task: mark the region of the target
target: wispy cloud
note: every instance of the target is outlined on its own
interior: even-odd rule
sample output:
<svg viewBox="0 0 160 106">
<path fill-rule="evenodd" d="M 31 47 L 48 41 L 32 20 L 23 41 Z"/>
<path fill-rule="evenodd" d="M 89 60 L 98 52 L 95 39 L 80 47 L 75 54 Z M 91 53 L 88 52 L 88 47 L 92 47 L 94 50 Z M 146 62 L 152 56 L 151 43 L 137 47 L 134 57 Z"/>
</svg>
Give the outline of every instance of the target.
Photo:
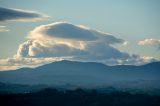
<svg viewBox="0 0 160 106">
<path fill-rule="evenodd" d="M 160 39 L 156 39 L 150 38 L 152 39 L 145 39 L 141 41 L 138 42 L 138 45 L 147 46 L 155 46 L 159 51 L 160 49 Z"/>
<path fill-rule="evenodd" d="M 10 8 L 6 8 L 0 7 L 0 21 L 36 21 L 45 19 L 49 17 L 49 16 L 43 14 L 35 11 L 32 11 L 20 9 Z"/>
<path fill-rule="evenodd" d="M 8 32 L 10 30 L 6 28 L 6 26 L 0 26 L 0 32 Z"/>
</svg>

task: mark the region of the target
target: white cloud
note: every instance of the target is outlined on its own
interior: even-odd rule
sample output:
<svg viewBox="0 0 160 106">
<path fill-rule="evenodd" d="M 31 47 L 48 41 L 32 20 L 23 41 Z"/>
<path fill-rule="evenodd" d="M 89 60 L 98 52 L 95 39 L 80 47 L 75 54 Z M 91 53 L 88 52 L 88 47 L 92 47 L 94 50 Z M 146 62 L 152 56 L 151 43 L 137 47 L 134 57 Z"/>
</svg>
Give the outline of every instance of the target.
<svg viewBox="0 0 160 106">
<path fill-rule="evenodd" d="M 0 26 L 0 32 L 8 32 L 10 30 L 6 28 L 6 26 Z"/>
<path fill-rule="evenodd" d="M 115 58 L 119 58 L 126 53 L 121 53 L 120 51 L 116 49 L 111 46 L 112 44 L 121 43 L 123 44 L 125 41 L 123 40 L 99 31 L 94 30 L 90 28 L 85 27 L 81 25 L 74 25 L 70 23 L 64 22 L 57 22 L 55 23 L 54 23 L 37 27 L 32 31 L 30 33 L 28 37 L 27 37 L 29 40 L 20 45 L 17 54 L 18 57 L 54 57 L 67 56 L 71 56 L 78 57 L 83 55 L 83 57 L 87 55 L 93 55 L 96 57 L 109 58 L 107 57 Z M 101 56 L 99 55 L 101 52 Z"/>
<path fill-rule="evenodd" d="M 36 21 L 45 19 L 49 17 L 49 16 L 43 14 L 38 12 L 27 10 L 18 9 L 12 8 L 4 8 L 0 7 L 0 21 Z"/>
<path fill-rule="evenodd" d="M 160 39 L 145 39 L 143 40 L 138 42 L 138 45 L 147 46 L 154 46 L 158 48 L 159 50 L 160 48 Z"/>
<path fill-rule="evenodd" d="M 26 57 L 21 58 L 17 58 L 13 57 L 13 58 L 4 59 L 0 59 L 0 71 L 3 70 L 13 70 L 19 68 L 28 67 L 33 68 L 41 65 L 55 61 L 59 61 L 62 59 L 57 57 L 51 58 L 24 58 Z M 66 58 L 64 57 L 63 57 L 64 59 Z"/>
<path fill-rule="evenodd" d="M 19 49 L 18 49 L 16 57 L 18 58 L 25 57 L 31 57 L 29 58 L 34 57 L 60 57 L 69 56 L 80 55 L 85 54 L 85 51 L 81 50 L 78 46 L 77 48 L 71 46 L 67 44 L 58 43 L 49 41 L 31 40 L 29 40 L 25 42 L 21 44 L 20 43 Z"/>
<path fill-rule="evenodd" d="M 81 41 L 87 41 L 85 40 L 89 41 L 97 39 L 94 33 L 91 33 L 93 32 L 89 30 L 91 29 L 86 29 L 86 28 L 74 25 L 70 23 L 64 22 L 57 22 L 55 23 L 50 24 L 46 25 L 43 25 L 36 28 L 32 31 L 31 32 L 28 38 L 31 39 L 41 39 L 45 38 L 45 39 L 49 38 L 47 39 L 51 39 L 55 38 L 54 39 L 58 38 L 63 39 L 67 39 L 71 40 L 69 39 Z"/>
<path fill-rule="evenodd" d="M 142 45 L 155 45 L 160 44 L 160 40 L 158 39 L 144 39 L 146 40 L 139 41 L 139 43 L 137 44 Z"/>
<path fill-rule="evenodd" d="M 30 33 L 28 37 L 30 39 L 36 39 L 43 40 L 41 39 L 51 40 L 49 39 L 55 40 L 55 42 L 60 39 L 61 40 L 68 42 L 75 41 L 89 41 L 102 40 L 109 44 L 122 43 L 124 42 L 124 40 L 116 38 L 114 36 L 107 34 L 106 33 L 91 29 L 92 28 L 85 27 L 81 25 L 74 25 L 70 23 L 66 22 L 56 22 L 51 24 L 45 25 L 44 25 L 37 27 L 32 31 Z"/>
<path fill-rule="evenodd" d="M 125 52 L 123 52 L 113 47 L 114 44 L 123 44 L 126 42 L 122 39 L 120 39 L 112 35 L 108 34 L 80 25 L 74 25 L 70 23 L 64 22 L 57 22 L 51 24 L 39 26 L 32 30 L 29 34 L 26 41 L 20 45 L 16 55 L 12 58 L 6 61 L 8 62 L 5 62 L 11 66 L 19 65 L 22 66 L 35 66 L 54 61 L 68 59 L 66 60 L 85 61 L 90 61 L 99 62 L 110 65 L 125 64 L 139 65 L 153 61 L 155 61 L 155 59 L 150 57 L 144 57 L 137 55 L 132 55 Z"/>
</svg>

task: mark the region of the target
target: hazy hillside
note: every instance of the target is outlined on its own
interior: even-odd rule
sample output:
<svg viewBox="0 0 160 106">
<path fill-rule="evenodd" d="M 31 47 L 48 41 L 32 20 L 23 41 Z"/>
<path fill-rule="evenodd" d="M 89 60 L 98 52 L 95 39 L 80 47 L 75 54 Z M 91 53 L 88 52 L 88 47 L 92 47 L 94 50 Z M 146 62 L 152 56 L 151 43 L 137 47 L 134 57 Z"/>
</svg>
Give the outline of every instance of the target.
<svg viewBox="0 0 160 106">
<path fill-rule="evenodd" d="M 0 72 L 0 82 L 8 83 L 21 84 L 33 84 L 35 85 L 40 84 L 58 86 L 64 86 L 85 87 L 101 87 L 110 85 L 120 87 L 128 87 L 126 86 L 142 88 L 148 87 L 160 88 L 159 79 L 160 81 L 160 62 L 156 62 L 148 64 L 141 66 L 129 66 L 125 65 L 113 66 L 107 66 L 103 64 L 91 62 L 81 62 L 69 61 L 63 60 L 65 61 L 60 61 L 51 63 L 34 69 L 28 68 L 24 68 L 12 71 L 4 71 Z"/>
</svg>

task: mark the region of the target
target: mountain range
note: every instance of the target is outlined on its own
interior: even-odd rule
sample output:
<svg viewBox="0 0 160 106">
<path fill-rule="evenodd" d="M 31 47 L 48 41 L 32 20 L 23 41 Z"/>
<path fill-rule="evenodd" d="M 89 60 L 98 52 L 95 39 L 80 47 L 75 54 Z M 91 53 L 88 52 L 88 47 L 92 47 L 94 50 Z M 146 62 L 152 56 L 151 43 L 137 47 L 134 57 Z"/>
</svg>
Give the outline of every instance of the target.
<svg viewBox="0 0 160 106">
<path fill-rule="evenodd" d="M 15 70 L 5 71 L 0 71 L 0 82 L 13 84 L 32 85 L 45 85 L 49 86 L 78 87 L 94 88 L 95 87 L 103 87 L 108 86 L 121 87 L 128 88 L 126 87 L 134 88 L 132 87 L 139 88 L 152 88 L 160 89 L 160 82 L 159 84 L 160 78 L 160 62 L 155 62 L 139 66 L 127 65 L 108 66 L 100 63 L 92 62 L 81 62 L 73 61 L 61 60 L 63 61 L 59 61 L 48 64 L 35 68 L 23 68 Z"/>
</svg>

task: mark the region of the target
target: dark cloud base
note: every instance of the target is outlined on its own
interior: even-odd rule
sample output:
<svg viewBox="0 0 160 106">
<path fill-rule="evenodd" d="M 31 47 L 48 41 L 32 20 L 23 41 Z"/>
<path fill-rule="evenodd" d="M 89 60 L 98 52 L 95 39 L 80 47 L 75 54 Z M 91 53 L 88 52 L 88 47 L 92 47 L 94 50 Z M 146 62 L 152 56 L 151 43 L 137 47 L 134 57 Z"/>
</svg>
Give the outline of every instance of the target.
<svg viewBox="0 0 160 106">
<path fill-rule="evenodd" d="M 17 9 L 6 8 L 0 7 L 0 21 L 16 20 L 24 20 L 35 19 L 39 19 L 45 17 L 41 14 L 33 11 L 29 11 Z"/>
</svg>

